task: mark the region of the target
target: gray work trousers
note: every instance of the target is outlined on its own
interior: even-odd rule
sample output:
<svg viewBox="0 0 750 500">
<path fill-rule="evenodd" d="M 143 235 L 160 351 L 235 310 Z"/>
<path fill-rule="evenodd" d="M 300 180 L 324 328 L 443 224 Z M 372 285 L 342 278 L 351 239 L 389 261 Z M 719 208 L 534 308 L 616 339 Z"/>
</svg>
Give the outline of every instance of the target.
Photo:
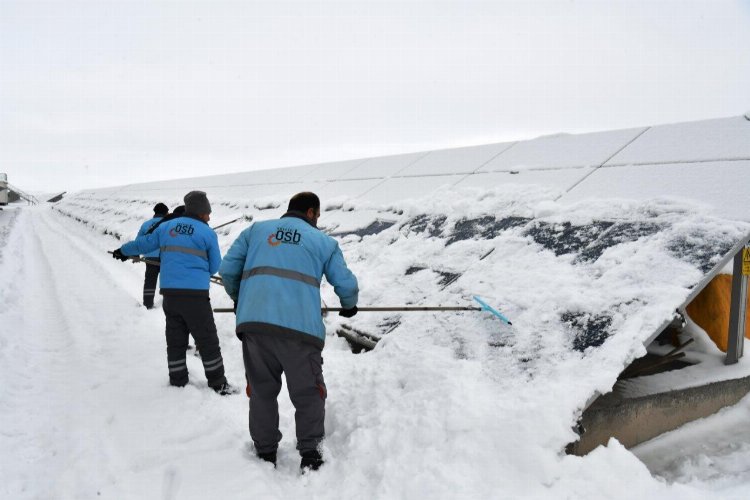
<svg viewBox="0 0 750 500">
<path fill-rule="evenodd" d="M 275 337 L 271 334 L 261 334 L 245 333 L 243 337 L 243 356 L 248 384 L 249 406 L 249 430 L 257 453 L 267 453 L 276 451 L 282 435 L 279 429 L 278 397 L 282 385 L 281 376 L 284 372 L 290 398 L 295 408 L 297 447 L 300 453 L 316 449 L 324 436 L 325 402 L 327 394 L 322 372 L 323 359 L 320 349 L 313 345 L 292 339 Z"/>
</svg>

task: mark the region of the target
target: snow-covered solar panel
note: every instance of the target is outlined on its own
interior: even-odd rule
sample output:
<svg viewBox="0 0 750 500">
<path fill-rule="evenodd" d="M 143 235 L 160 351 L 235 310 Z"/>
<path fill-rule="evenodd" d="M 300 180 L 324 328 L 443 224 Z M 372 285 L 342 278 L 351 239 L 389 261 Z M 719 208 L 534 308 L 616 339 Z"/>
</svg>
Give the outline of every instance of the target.
<svg viewBox="0 0 750 500">
<path fill-rule="evenodd" d="M 317 164 L 308 166 L 309 171 L 303 175 L 302 180 L 307 181 L 322 181 L 337 180 L 356 167 L 366 161 L 365 159 L 359 159 L 355 160 L 350 160 L 346 161 Z"/>
<path fill-rule="evenodd" d="M 351 180 L 321 183 L 313 190 L 319 197 L 324 205 L 334 200 L 341 201 L 354 198 L 357 198 L 381 183 L 383 179 L 366 179 L 362 180 Z"/>
<path fill-rule="evenodd" d="M 446 174 L 464 174 L 473 172 L 513 145 L 513 143 L 499 143 L 493 144 L 451 149 L 432 151 L 395 175 L 400 176 L 420 176 Z"/>
<path fill-rule="evenodd" d="M 107 194 L 110 198 L 125 200 L 144 198 L 152 199 L 179 200 L 181 205 L 184 195 L 193 188 L 161 186 L 163 187 L 154 186 L 150 184 L 141 188 L 135 187 L 113 191 Z M 100 193 L 93 191 L 97 196 L 101 196 L 105 193 Z M 195 189 L 201 189 L 196 187 Z"/>
<path fill-rule="evenodd" d="M 111 189 L 111 192 L 116 193 L 138 192 L 151 191 L 158 191 L 167 190 L 171 188 L 177 190 L 183 191 L 186 189 L 192 189 L 188 186 L 194 186 L 202 182 L 204 183 L 209 182 L 205 179 L 207 178 L 200 177 L 196 178 L 188 178 L 146 183 L 132 184 L 120 186 Z"/>
<path fill-rule="evenodd" d="M 191 190 L 208 190 L 212 188 L 230 186 L 250 186 L 260 184 L 293 182 L 302 180 L 303 176 L 311 171 L 311 166 L 299 166 L 264 170 L 208 176 L 181 178 L 169 180 L 125 185 L 111 188 L 113 192 L 124 193 L 134 191 L 138 192 L 171 189 L 187 192 Z"/>
<path fill-rule="evenodd" d="M 477 171 L 480 172 L 503 171 L 516 170 L 599 166 L 643 132 L 645 128 L 631 129 L 575 135 L 562 134 L 542 137 L 527 141 L 518 142 L 497 156 Z"/>
<path fill-rule="evenodd" d="M 384 178 L 395 175 L 415 162 L 426 155 L 427 152 L 414 153 L 374 158 L 368 159 L 350 171 L 340 177 L 341 180 L 354 179 Z"/>
<path fill-rule="evenodd" d="M 742 239 L 750 237 L 750 224 L 731 222 L 704 214 L 696 204 L 655 200 L 587 199 L 574 204 L 551 200 L 551 190 L 519 184 L 508 190 L 488 188 L 482 194 L 457 186 L 414 200 L 402 199 L 364 210 L 355 205 L 324 213 L 326 223 L 337 237 L 356 271 L 364 271 L 361 304 L 466 304 L 475 293 L 486 298 L 514 321 L 509 329 L 490 316 L 407 314 L 360 315 L 351 323 L 363 331 L 386 338 L 393 336 L 402 349 L 434 343 L 453 350 L 457 359 L 481 360 L 482 374 L 494 381 L 502 398 L 533 390 L 535 397 L 521 413 L 557 412 L 562 425 L 573 425 L 576 416 L 595 392 L 607 392 L 622 369 L 645 351 L 643 346 L 672 319 L 674 313 L 707 277 L 720 268 Z M 326 302 L 336 302 L 328 288 Z M 558 436 L 557 446 L 563 447 L 566 438 Z"/>
<path fill-rule="evenodd" d="M 750 220 L 750 161 L 713 162 L 678 164 L 641 165 L 599 168 L 560 199 L 564 202 L 572 202 L 594 198 L 648 200 L 658 198 L 671 198 L 707 204 L 718 216 L 732 220 Z"/>
<path fill-rule="evenodd" d="M 246 185 L 270 183 L 285 183 L 302 181 L 306 175 L 310 172 L 311 168 L 309 165 L 303 165 L 301 166 L 289 167 L 266 170 L 258 170 L 250 172 L 246 172 L 243 178 L 239 173 L 237 178 L 232 178 L 233 184 L 239 184 Z"/>
<path fill-rule="evenodd" d="M 380 204 L 389 204 L 400 201 L 420 198 L 428 195 L 442 187 L 449 187 L 460 181 L 465 176 L 459 175 L 444 175 L 437 176 L 393 178 L 387 179 L 378 184 L 372 189 L 359 196 L 358 199 Z"/>
<path fill-rule="evenodd" d="M 606 165 L 620 165 L 689 162 L 742 159 L 750 159 L 750 122 L 744 116 L 657 126 L 650 128 L 610 160 Z"/>
<path fill-rule="evenodd" d="M 494 188 L 508 185 L 521 184 L 534 184 L 558 190 L 565 190 L 573 186 L 587 175 L 592 172 L 592 168 L 566 168 L 564 169 L 538 170 L 521 170 L 512 172 L 500 172 L 478 173 L 466 176 L 456 184 L 456 187 Z"/>
<path fill-rule="evenodd" d="M 215 188 L 206 191 L 210 201 L 214 197 L 227 198 L 232 200 L 241 201 L 251 205 L 267 205 L 272 200 L 279 200 L 285 202 L 294 194 L 301 191 L 306 190 L 310 187 L 316 188 L 319 184 L 299 183 L 284 183 L 282 184 L 268 184 L 245 186 L 234 186 Z"/>
</svg>

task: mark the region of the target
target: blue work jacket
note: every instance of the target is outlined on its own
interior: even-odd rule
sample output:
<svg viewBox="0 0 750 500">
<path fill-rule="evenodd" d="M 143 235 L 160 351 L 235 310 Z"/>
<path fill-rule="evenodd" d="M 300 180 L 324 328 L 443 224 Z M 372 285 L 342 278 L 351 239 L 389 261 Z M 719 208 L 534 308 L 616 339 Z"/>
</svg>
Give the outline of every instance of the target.
<svg viewBox="0 0 750 500">
<path fill-rule="evenodd" d="M 227 293 L 237 303 L 236 334 L 241 338 L 244 333 L 275 335 L 298 339 L 322 348 L 325 340 L 325 329 L 321 314 L 320 284 L 323 275 L 332 284 L 343 308 L 355 307 L 358 299 L 358 285 L 356 276 L 348 269 L 337 241 L 320 231 L 303 216 L 292 212 L 279 219 L 257 222 L 242 232 L 233 244 L 222 262 L 219 272 Z"/>
<path fill-rule="evenodd" d="M 216 233 L 202 220 L 189 216 L 184 216 L 170 220 L 159 225 L 154 232 L 139 237 L 120 248 L 124 255 L 143 255 L 156 250 L 160 251 L 161 262 L 160 277 L 161 294 L 166 295 L 173 294 L 208 295 L 210 277 L 218 270 L 221 263 L 221 255 Z"/>
</svg>

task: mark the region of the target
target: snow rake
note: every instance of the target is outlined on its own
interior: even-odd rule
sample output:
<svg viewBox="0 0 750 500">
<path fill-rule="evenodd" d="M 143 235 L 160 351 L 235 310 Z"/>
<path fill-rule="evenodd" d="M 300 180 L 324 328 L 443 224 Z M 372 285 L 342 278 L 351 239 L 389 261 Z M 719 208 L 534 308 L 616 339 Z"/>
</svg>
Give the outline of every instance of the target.
<svg viewBox="0 0 750 500">
<path fill-rule="evenodd" d="M 479 297 L 473 296 L 474 300 L 480 304 L 480 307 L 474 306 L 369 306 L 357 307 L 358 312 L 431 312 L 468 311 L 485 311 L 489 312 L 508 325 L 513 325 L 510 321 L 496 309 L 490 306 Z M 339 307 L 321 307 L 321 313 L 338 312 L 346 309 Z M 212 310 L 216 313 L 231 313 L 235 311 L 231 308 L 216 308 Z"/>
<path fill-rule="evenodd" d="M 358 312 L 434 312 L 479 311 L 486 311 L 493 315 L 506 324 L 512 326 L 512 322 L 498 310 L 488 304 L 478 296 L 473 296 L 473 299 L 481 306 L 375 306 L 368 306 L 358 307 Z M 128 256 L 132 262 L 144 262 L 151 265 L 160 266 L 160 262 L 139 256 Z M 321 313 L 324 314 L 331 312 L 339 312 L 345 309 L 340 307 L 321 307 Z M 214 275 L 210 277 L 210 282 L 216 284 L 223 286 L 223 281 L 220 276 Z M 235 311 L 231 308 L 214 308 L 212 312 L 219 313 L 231 313 Z M 112 250 L 107 253 L 113 254 Z"/>
</svg>

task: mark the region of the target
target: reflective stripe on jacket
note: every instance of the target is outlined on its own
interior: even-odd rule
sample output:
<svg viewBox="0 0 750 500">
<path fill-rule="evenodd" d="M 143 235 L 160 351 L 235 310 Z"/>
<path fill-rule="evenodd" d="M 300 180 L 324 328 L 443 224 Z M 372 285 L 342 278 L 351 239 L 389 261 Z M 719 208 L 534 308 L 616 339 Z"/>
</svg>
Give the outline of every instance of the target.
<svg viewBox="0 0 750 500">
<path fill-rule="evenodd" d="M 221 261 L 221 256 L 216 233 L 202 220 L 189 216 L 184 216 L 170 220 L 159 225 L 154 232 L 139 237 L 135 240 L 122 246 L 121 250 L 126 255 L 142 255 L 159 250 L 161 259 L 160 282 L 162 294 L 191 293 L 207 294 L 211 275 L 218 271 Z"/>
<path fill-rule="evenodd" d="M 358 286 L 356 278 L 347 267 L 338 243 L 302 218 L 288 214 L 280 219 L 255 223 L 243 231 L 228 251 L 219 270 L 226 290 L 230 297 L 237 302 L 237 336 L 245 332 L 288 336 L 312 343 L 322 348 L 325 338 L 325 329 L 321 314 L 320 282 L 323 276 L 332 285 L 344 308 L 351 308 L 357 304 Z"/>
<path fill-rule="evenodd" d="M 163 216 L 157 216 L 143 223 L 140 228 L 137 234 L 137 238 L 144 235 L 153 227 L 163 219 Z M 159 257 L 160 253 L 158 249 L 155 251 L 144 254 L 144 257 Z"/>
</svg>

